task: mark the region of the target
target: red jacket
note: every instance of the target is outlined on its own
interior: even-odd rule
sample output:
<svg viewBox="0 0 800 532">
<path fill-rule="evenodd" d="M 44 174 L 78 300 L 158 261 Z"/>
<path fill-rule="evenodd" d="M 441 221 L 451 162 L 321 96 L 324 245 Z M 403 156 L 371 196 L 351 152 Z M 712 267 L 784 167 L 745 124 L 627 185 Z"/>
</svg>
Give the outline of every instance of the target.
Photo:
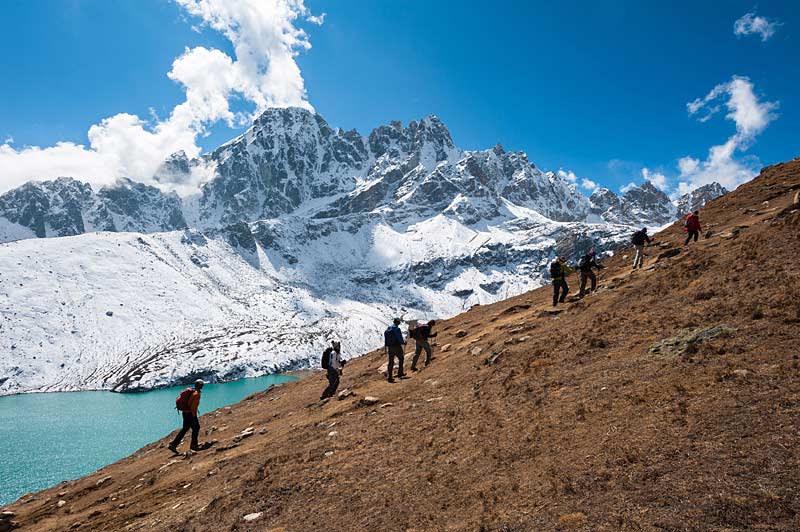
<svg viewBox="0 0 800 532">
<path fill-rule="evenodd" d="M 701 228 L 699 218 L 692 213 L 688 215 L 685 222 L 685 226 L 688 231 L 700 231 Z"/>
</svg>

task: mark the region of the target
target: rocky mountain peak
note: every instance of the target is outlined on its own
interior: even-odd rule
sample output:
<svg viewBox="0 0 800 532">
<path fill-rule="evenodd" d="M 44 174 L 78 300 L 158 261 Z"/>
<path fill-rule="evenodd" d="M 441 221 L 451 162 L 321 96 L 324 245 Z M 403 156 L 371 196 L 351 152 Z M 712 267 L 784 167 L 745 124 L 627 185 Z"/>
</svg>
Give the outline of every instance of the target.
<svg viewBox="0 0 800 532">
<path fill-rule="evenodd" d="M 723 186 L 716 182 L 702 186 L 680 197 L 676 202 L 677 211 L 678 215 L 683 215 L 703 207 L 708 202 L 728 192 Z"/>
</svg>

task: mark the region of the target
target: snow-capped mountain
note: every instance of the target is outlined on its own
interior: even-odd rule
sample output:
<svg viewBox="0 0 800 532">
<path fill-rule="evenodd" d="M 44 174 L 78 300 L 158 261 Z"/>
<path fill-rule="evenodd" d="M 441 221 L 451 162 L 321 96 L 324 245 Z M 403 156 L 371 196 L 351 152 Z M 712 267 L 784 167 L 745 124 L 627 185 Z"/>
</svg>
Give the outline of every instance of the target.
<svg viewBox="0 0 800 532">
<path fill-rule="evenodd" d="M 196 168 L 211 168 L 215 173 L 196 196 L 184 198 L 125 180 L 95 192 L 88 185 L 66 178 L 23 186 L 0 197 L 0 237 L 9 242 L 0 245 L 0 393 L 92 388 L 136 391 L 197 378 L 230 379 L 308 364 L 329 338 L 340 337 L 349 355 L 379 346 L 383 325 L 395 314 L 417 319 L 453 315 L 475 304 L 491 302 L 541 285 L 554 254 L 575 258 L 591 246 L 607 253 L 626 243 L 633 225 L 661 225 L 673 220 L 677 207 L 649 182 L 618 197 L 606 189 L 586 198 L 570 182 L 534 166 L 523 152 L 506 152 L 501 146 L 479 151 L 460 151 L 442 122 L 433 115 L 404 126 L 398 122 L 376 128 L 367 136 L 331 128 L 320 116 L 302 109 L 267 109 L 244 134 L 196 160 L 176 153 L 158 169 L 159 179 L 181 182 Z"/>
<path fill-rule="evenodd" d="M 678 216 L 682 216 L 700 208 L 710 201 L 729 192 L 728 190 L 718 183 L 715 182 L 710 184 L 704 185 L 680 197 L 676 202 L 676 207 Z"/>
<path fill-rule="evenodd" d="M 30 182 L 0 196 L 0 230 L 1 242 L 23 238 L 71 236 L 96 231 L 133 231 L 146 233 L 186 228 L 180 199 L 176 194 L 163 194 L 159 189 L 126 179 L 119 179 L 115 185 L 101 188 L 96 194 L 89 185 L 65 176 L 52 181 Z"/>
</svg>

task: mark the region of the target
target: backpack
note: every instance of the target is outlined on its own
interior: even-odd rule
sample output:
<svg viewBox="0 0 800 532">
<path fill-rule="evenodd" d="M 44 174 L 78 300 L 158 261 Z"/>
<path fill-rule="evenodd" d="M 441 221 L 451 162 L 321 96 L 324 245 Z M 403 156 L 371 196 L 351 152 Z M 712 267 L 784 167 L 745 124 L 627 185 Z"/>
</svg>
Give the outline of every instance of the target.
<svg viewBox="0 0 800 532">
<path fill-rule="evenodd" d="M 399 345 L 399 343 L 392 328 L 393 327 L 388 327 L 384 334 L 385 344 L 386 347 L 391 347 Z"/>
<path fill-rule="evenodd" d="M 631 240 L 632 244 L 637 245 L 642 245 L 646 242 L 645 241 L 644 233 L 640 230 L 641 231 L 636 231 L 633 235 Z"/>
<path fill-rule="evenodd" d="M 182 391 L 176 399 L 175 404 L 176 404 L 175 408 L 180 411 L 188 411 L 189 407 L 189 402 L 190 398 L 194 391 L 194 388 L 187 388 Z"/>
<path fill-rule="evenodd" d="M 584 255 L 581 259 L 578 266 L 581 271 L 585 271 L 590 270 L 591 259 L 588 255 Z"/>
<path fill-rule="evenodd" d="M 551 263 L 550 268 L 550 275 L 552 279 L 560 278 L 561 274 L 561 270 L 562 271 L 560 262 L 556 260 Z"/>
<path fill-rule="evenodd" d="M 324 369 L 329 369 L 330 367 L 330 354 L 332 353 L 333 349 L 332 347 L 327 347 L 323 352 L 321 359 L 321 367 Z"/>
<path fill-rule="evenodd" d="M 424 340 L 425 338 L 423 333 L 425 325 L 419 325 L 409 330 L 409 336 L 415 340 Z"/>
</svg>

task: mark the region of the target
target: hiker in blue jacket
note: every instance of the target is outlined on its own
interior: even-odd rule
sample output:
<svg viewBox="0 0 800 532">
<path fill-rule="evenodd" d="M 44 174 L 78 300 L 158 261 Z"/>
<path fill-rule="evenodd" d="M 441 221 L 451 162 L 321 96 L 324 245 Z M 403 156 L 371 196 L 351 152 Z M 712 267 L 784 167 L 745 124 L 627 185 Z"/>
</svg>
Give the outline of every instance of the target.
<svg viewBox="0 0 800 532">
<path fill-rule="evenodd" d="M 387 375 L 388 382 L 392 383 L 395 382 L 393 375 L 394 361 L 396 357 L 398 361 L 397 378 L 406 378 L 404 371 L 404 346 L 406 342 L 399 327 L 402 319 L 395 318 L 392 325 L 384 332 L 385 344 L 385 349 L 388 356 Z"/>
</svg>

